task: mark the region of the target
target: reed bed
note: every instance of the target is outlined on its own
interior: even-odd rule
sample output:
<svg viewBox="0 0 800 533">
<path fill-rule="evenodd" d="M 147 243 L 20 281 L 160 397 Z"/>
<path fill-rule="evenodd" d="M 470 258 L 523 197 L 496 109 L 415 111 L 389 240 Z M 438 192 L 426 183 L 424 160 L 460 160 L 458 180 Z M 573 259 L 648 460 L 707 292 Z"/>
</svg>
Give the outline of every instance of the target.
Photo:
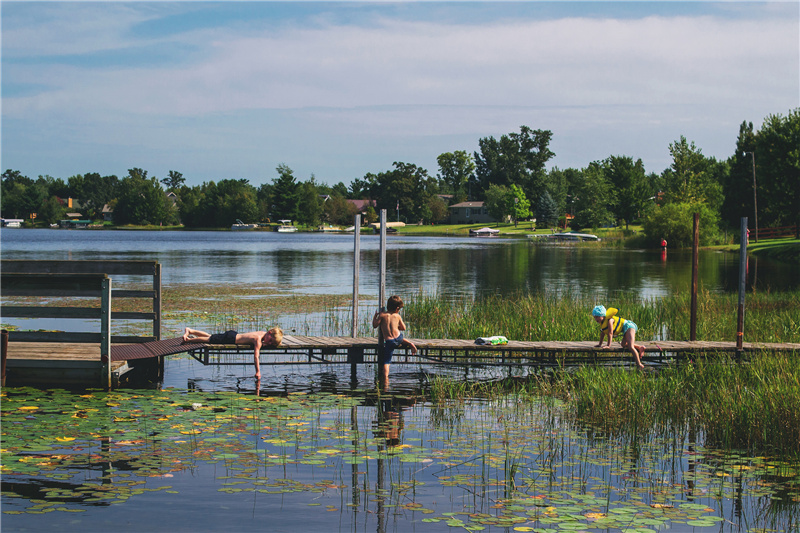
<svg viewBox="0 0 800 533">
<path fill-rule="evenodd" d="M 413 338 L 452 338 L 467 339 L 490 335 L 502 335 L 515 340 L 568 341 L 600 338 L 597 326 L 589 314 L 596 303 L 619 309 L 621 316 L 633 320 L 639 327 L 638 340 L 688 340 L 690 331 L 690 298 L 688 294 L 676 294 L 661 298 L 643 300 L 624 293 L 605 298 L 549 293 L 493 295 L 482 298 L 448 298 L 420 293 L 406 298 L 405 318 Z M 800 291 L 780 293 L 759 292 L 746 295 L 744 339 L 750 342 L 800 342 Z M 734 294 L 724 294 L 700 291 L 698 295 L 697 335 L 700 340 L 735 340 L 738 296 Z"/>
</svg>

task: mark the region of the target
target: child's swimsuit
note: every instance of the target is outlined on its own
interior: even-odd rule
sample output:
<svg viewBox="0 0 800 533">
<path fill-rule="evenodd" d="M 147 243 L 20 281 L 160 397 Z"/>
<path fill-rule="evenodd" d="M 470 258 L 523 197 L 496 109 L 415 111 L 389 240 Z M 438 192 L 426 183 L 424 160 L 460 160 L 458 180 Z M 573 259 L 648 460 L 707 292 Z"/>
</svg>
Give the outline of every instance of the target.
<svg viewBox="0 0 800 533">
<path fill-rule="evenodd" d="M 626 320 L 623 325 L 622 328 L 622 333 L 625 334 L 629 329 L 633 329 L 635 332 L 638 331 L 638 327 L 634 322 L 630 320 Z"/>
<path fill-rule="evenodd" d="M 392 362 L 392 358 L 394 350 L 402 344 L 403 338 L 403 334 L 401 331 L 397 338 L 391 339 L 384 339 L 384 349 L 380 363 L 383 364 L 389 364 Z"/>
<path fill-rule="evenodd" d="M 219 333 L 210 335 L 209 344 L 235 344 L 236 338 L 238 333 L 234 330 L 230 330 L 223 333 Z"/>
</svg>

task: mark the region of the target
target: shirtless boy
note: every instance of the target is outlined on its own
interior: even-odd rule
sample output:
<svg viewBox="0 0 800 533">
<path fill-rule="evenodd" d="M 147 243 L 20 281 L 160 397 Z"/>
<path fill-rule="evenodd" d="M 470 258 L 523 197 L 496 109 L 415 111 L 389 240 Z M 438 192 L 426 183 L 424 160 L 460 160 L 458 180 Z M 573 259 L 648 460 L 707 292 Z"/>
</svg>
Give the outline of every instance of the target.
<svg viewBox="0 0 800 533">
<path fill-rule="evenodd" d="M 383 353 L 379 354 L 379 362 L 381 368 L 383 382 L 388 385 L 389 368 L 394 350 L 401 346 L 406 346 L 410 347 L 412 355 L 417 354 L 417 347 L 411 342 L 403 338 L 403 332 L 407 328 L 399 312 L 403 306 L 403 302 L 399 296 L 394 295 L 389 298 L 387 302 L 386 311 L 380 310 L 376 312 L 373 318 L 372 324 L 374 328 L 380 327 L 384 340 L 384 348 Z"/>
</svg>

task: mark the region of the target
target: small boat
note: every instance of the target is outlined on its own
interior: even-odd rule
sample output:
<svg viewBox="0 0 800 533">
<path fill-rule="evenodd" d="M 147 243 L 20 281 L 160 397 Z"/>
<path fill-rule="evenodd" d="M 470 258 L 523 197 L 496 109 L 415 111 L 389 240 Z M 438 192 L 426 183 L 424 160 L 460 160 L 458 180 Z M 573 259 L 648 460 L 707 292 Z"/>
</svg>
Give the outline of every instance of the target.
<svg viewBox="0 0 800 533">
<path fill-rule="evenodd" d="M 291 220 L 283 220 L 278 220 L 279 224 L 276 229 L 277 232 L 288 233 L 297 232 L 297 227 L 293 225 Z"/>
<path fill-rule="evenodd" d="M 498 235 L 500 232 L 500 230 L 487 227 L 476 229 L 469 229 L 469 235 L 476 237 L 489 237 Z"/>
<path fill-rule="evenodd" d="M 596 241 L 600 241 L 600 238 L 593 234 L 589 234 L 570 232 L 563 232 L 561 233 L 532 235 L 528 235 L 529 238 L 539 240 L 562 242 L 573 242 Z"/>
<path fill-rule="evenodd" d="M 251 230 L 257 228 L 259 224 L 247 224 L 243 222 L 239 219 L 237 219 L 235 224 L 231 225 L 231 230 L 235 231 L 246 230 Z"/>
</svg>

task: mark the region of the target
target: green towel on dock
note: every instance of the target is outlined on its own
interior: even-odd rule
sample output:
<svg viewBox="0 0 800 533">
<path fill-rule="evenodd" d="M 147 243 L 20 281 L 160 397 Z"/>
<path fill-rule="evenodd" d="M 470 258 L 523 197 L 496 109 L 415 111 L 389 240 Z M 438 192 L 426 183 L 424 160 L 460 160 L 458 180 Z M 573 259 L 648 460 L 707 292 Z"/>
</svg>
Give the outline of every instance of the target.
<svg viewBox="0 0 800 533">
<path fill-rule="evenodd" d="M 503 336 L 492 336 L 490 337 L 480 337 L 476 339 L 475 344 L 484 345 L 503 345 L 508 343 L 508 339 Z"/>
</svg>

